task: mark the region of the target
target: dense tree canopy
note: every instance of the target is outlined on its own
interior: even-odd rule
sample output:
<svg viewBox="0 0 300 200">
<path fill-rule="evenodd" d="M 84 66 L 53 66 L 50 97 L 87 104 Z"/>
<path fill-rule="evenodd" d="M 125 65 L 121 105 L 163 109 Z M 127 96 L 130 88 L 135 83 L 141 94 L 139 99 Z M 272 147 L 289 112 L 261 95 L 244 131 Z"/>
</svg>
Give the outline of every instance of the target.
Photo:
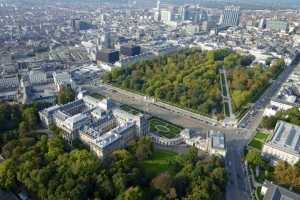
<svg viewBox="0 0 300 200">
<path fill-rule="evenodd" d="M 36 105 L 26 106 L 16 105 L 18 104 L 12 105 L 4 103 L 0 102 L 0 145 L 3 145 L 8 141 L 17 137 L 18 135 L 19 134 L 24 136 L 27 135 L 38 126 L 39 121 L 38 118 L 38 106 Z"/>
<path fill-rule="evenodd" d="M 111 83 L 119 87 L 136 91 L 141 92 L 148 96 L 173 103 L 181 107 L 189 108 L 201 113 L 210 115 L 214 113 L 222 115 L 223 111 L 219 70 L 224 65 L 228 72 L 229 85 L 233 103 L 234 109 L 238 110 L 252 100 L 268 83 L 269 79 L 275 75 L 284 67 L 284 63 L 278 61 L 276 65 L 266 68 L 260 65 L 249 67 L 254 59 L 251 55 L 242 56 L 227 49 L 221 49 L 210 51 L 202 51 L 198 49 L 188 49 L 173 54 L 164 56 L 151 60 L 142 61 L 127 67 L 114 69 L 111 73 L 106 74 L 103 78 L 104 82 Z"/>
<path fill-rule="evenodd" d="M 75 92 L 70 86 L 66 86 L 61 88 L 58 94 L 58 103 L 61 104 L 65 104 L 67 103 L 75 100 Z"/>
<path fill-rule="evenodd" d="M 261 152 L 260 152 L 255 149 L 250 149 L 247 154 L 245 160 L 246 158 L 246 160 L 250 165 L 254 166 L 258 166 L 263 167 L 266 163 L 263 159 L 261 155 Z"/>
<path fill-rule="evenodd" d="M 142 159 L 138 153 L 140 148 L 144 149 L 151 149 L 152 145 L 148 143 L 149 139 L 145 138 L 130 147 L 129 150 L 122 149 L 114 152 L 102 162 L 85 149 L 81 150 L 74 149 L 69 151 L 66 147 L 63 139 L 58 136 L 49 137 L 45 135 L 40 135 L 30 136 L 26 135 L 26 137 L 20 137 L 7 143 L 2 149 L 5 154 L 6 160 L 0 164 L 0 188 L 15 189 L 21 184 L 29 191 L 35 194 L 38 199 L 102 199 L 106 200 L 111 199 L 126 199 L 130 200 L 159 199 L 214 199 L 218 200 L 223 198 L 226 181 L 225 170 L 223 164 L 216 158 L 201 160 L 194 149 L 183 155 L 178 157 L 174 163 L 170 163 L 170 168 L 175 169 L 172 173 L 167 172 L 156 177 L 146 177 L 142 166 L 137 158 Z M 150 150 L 146 154 L 151 156 Z M 177 165 L 178 167 L 171 167 L 171 165 Z"/>
<path fill-rule="evenodd" d="M 19 124 L 22 119 L 22 114 L 21 112 L 22 108 L 18 105 L 11 105 L 4 103 L 0 103 L 0 130 L 1 132 L 17 128 Z"/>
</svg>

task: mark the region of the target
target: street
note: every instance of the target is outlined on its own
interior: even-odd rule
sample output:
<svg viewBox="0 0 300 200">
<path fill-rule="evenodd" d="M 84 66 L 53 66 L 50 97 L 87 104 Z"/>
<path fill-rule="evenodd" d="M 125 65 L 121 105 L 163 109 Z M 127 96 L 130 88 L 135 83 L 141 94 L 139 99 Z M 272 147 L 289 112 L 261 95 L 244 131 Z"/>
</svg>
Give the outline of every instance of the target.
<svg viewBox="0 0 300 200">
<path fill-rule="evenodd" d="M 287 66 L 283 72 L 279 75 L 260 97 L 239 123 L 238 127 L 248 129 L 252 131 L 255 131 L 262 119 L 264 110 L 276 93 L 278 92 L 282 85 L 287 79 L 292 72 L 300 67 L 299 62 L 300 61 L 296 61 L 297 65 L 291 65 Z"/>
</svg>

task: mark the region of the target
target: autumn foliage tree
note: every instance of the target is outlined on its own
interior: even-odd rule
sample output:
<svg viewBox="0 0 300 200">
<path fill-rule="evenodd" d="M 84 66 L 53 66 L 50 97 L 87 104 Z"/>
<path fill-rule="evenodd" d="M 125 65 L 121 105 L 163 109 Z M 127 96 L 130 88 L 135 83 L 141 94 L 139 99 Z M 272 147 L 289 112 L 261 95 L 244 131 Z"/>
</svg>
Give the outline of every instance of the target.
<svg viewBox="0 0 300 200">
<path fill-rule="evenodd" d="M 278 184 L 292 188 L 297 189 L 299 189 L 300 187 L 300 167 L 296 165 L 293 166 L 283 161 L 279 161 L 275 167 L 274 174 L 275 179 Z"/>
</svg>

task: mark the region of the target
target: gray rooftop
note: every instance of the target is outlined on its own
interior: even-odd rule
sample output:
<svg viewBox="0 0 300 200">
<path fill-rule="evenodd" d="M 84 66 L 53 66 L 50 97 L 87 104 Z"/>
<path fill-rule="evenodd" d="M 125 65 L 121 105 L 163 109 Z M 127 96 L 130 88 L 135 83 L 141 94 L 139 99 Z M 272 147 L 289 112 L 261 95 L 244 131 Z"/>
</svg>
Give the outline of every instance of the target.
<svg viewBox="0 0 300 200">
<path fill-rule="evenodd" d="M 221 149 L 225 149 L 225 137 L 223 133 L 219 132 L 216 132 L 212 131 L 211 130 L 210 135 L 212 142 L 212 147 L 215 148 Z"/>
<path fill-rule="evenodd" d="M 99 137 L 94 141 L 96 145 L 103 149 L 104 148 L 105 148 L 112 144 L 121 138 L 124 132 L 125 131 L 135 125 L 134 124 L 134 123 L 129 122 L 125 124 L 117 127 L 108 132 L 103 135 Z"/>
<path fill-rule="evenodd" d="M 263 184 L 268 188 L 267 192 L 264 197 L 264 200 L 300 200 L 300 195 L 297 194 L 282 187 L 276 185 L 272 183 L 267 181 Z"/>
<path fill-rule="evenodd" d="M 278 121 L 274 130 L 274 132 L 273 136 L 269 142 L 267 143 L 268 145 L 276 147 L 294 154 L 299 154 L 300 148 L 300 126 L 299 126 L 282 121 Z"/>
</svg>

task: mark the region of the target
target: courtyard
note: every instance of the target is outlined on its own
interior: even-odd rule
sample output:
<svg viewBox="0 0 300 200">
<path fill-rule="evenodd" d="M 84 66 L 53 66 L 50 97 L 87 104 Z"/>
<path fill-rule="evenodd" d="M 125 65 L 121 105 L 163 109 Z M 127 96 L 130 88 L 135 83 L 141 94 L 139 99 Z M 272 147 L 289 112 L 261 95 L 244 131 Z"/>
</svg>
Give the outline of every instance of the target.
<svg viewBox="0 0 300 200">
<path fill-rule="evenodd" d="M 183 129 L 182 127 L 178 126 L 164 120 L 154 117 L 152 118 L 151 118 L 149 122 L 150 122 L 150 130 L 151 132 L 159 134 L 162 137 L 169 138 L 169 139 L 177 137 L 181 134 L 180 133 Z"/>
</svg>

